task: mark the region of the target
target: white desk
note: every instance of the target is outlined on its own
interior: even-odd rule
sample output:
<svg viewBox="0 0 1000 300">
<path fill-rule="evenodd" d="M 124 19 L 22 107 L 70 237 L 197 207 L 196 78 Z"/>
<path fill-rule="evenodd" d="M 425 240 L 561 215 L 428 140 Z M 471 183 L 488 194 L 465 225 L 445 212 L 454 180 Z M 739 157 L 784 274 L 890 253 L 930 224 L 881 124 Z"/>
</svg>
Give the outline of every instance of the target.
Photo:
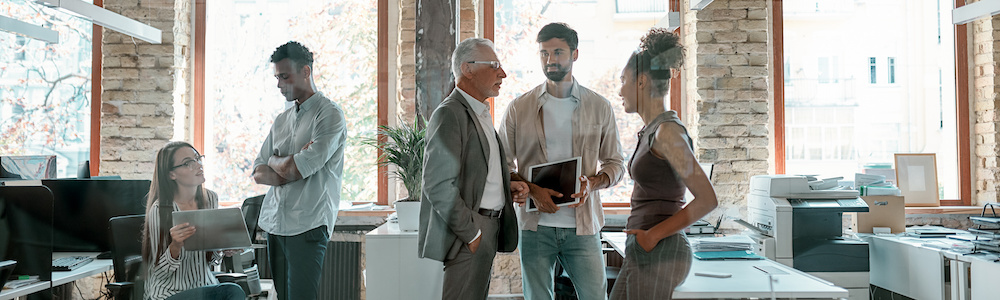
<svg viewBox="0 0 1000 300">
<path fill-rule="evenodd" d="M 71 271 L 55 271 L 51 273 L 52 281 L 41 281 L 17 288 L 0 292 L 0 300 L 5 300 L 25 296 L 51 288 L 75 281 L 79 279 L 106 272 L 112 270 L 112 260 L 108 259 L 97 259 L 85 265 Z M 53 254 L 53 259 L 69 256 L 85 255 L 90 256 L 95 256 L 99 253 L 85 252 L 58 252 Z"/>
<path fill-rule="evenodd" d="M 926 238 L 883 236 L 873 236 L 870 242 L 871 284 L 914 299 L 941 299 L 964 300 L 996 299 L 996 295 L 1000 294 L 1000 285 L 996 285 L 996 279 L 1000 277 L 1000 263 L 994 262 L 999 257 L 994 254 L 964 254 L 925 245 L 940 242 L 949 244 L 962 243 L 961 241 L 945 238 Z M 945 268 L 948 268 L 949 278 L 945 277 Z"/>
<path fill-rule="evenodd" d="M 693 259 L 691 270 L 685 282 L 675 289 L 674 297 L 689 299 L 736 298 L 769 298 L 773 296 L 779 298 L 848 298 L 848 291 L 813 276 L 770 260 L 742 260 L 708 261 Z M 619 232 L 602 232 L 603 237 L 624 257 L 626 234 Z M 769 287 L 767 274 L 755 268 L 755 266 L 768 266 L 780 269 L 789 274 L 773 275 L 777 282 L 773 284 L 774 290 L 773 295 Z M 731 278 L 718 278 L 695 276 L 695 272 L 706 272 L 733 273 Z"/>
<path fill-rule="evenodd" d="M 401 232 L 397 223 L 388 222 L 365 235 L 365 253 L 366 299 L 372 300 L 393 299 L 410 299 L 414 297 L 424 299 L 441 299 L 444 272 L 442 263 L 438 261 L 417 257 L 417 232 Z"/>
</svg>

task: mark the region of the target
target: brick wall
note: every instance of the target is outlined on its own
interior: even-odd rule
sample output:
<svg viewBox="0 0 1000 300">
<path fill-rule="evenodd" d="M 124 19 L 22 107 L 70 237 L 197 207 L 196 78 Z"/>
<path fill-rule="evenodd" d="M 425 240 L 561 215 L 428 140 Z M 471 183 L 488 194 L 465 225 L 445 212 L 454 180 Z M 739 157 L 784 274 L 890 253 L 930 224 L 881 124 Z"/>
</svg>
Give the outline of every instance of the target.
<svg viewBox="0 0 1000 300">
<path fill-rule="evenodd" d="M 772 97 L 769 91 L 769 65 L 768 0 L 716 0 L 701 11 L 689 11 L 685 16 L 683 38 L 687 53 L 684 70 L 684 86 L 689 115 L 683 116 L 696 142 L 696 154 L 699 161 L 714 163 L 713 183 L 721 205 L 713 215 L 735 208 L 745 210 L 745 196 L 749 191 L 748 182 L 751 176 L 768 173 L 772 168 L 769 163 L 772 144 L 770 127 L 772 110 L 769 106 Z M 686 0 L 681 7 L 689 7 Z"/>
<path fill-rule="evenodd" d="M 972 42 L 972 46 L 969 50 L 973 56 L 970 64 L 972 68 L 972 75 L 970 79 L 973 85 L 970 100 L 973 107 L 974 122 L 972 147 L 975 158 L 974 171 L 974 205 L 981 205 L 985 203 L 998 201 L 998 186 L 1000 186 L 1000 167 L 997 156 L 1000 149 L 998 142 L 1000 135 L 997 124 L 1000 119 L 1000 105 L 997 94 L 1000 77 L 996 77 L 996 70 L 997 62 L 1000 57 L 1000 47 L 996 44 L 1000 37 L 1000 16 L 994 16 L 969 23 L 968 29 Z"/>
<path fill-rule="evenodd" d="M 160 29 L 163 33 L 162 44 L 154 45 L 108 29 L 103 30 L 102 112 L 101 143 L 101 175 L 120 175 L 124 178 L 151 178 L 155 151 L 168 141 L 174 138 L 175 101 L 189 103 L 188 83 L 190 58 L 189 41 L 191 4 L 185 1 L 163 0 L 105 0 L 104 8 Z"/>
</svg>

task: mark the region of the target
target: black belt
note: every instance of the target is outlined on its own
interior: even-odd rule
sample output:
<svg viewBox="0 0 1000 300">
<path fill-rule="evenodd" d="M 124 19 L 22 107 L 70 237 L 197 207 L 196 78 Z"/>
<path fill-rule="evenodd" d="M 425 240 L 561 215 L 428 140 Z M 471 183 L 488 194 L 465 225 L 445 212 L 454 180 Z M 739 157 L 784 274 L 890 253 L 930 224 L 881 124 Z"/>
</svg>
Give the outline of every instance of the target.
<svg viewBox="0 0 1000 300">
<path fill-rule="evenodd" d="M 501 214 L 502 210 L 498 210 L 482 209 L 482 208 L 478 210 L 479 215 L 480 214 L 491 218 L 499 218 Z"/>
</svg>

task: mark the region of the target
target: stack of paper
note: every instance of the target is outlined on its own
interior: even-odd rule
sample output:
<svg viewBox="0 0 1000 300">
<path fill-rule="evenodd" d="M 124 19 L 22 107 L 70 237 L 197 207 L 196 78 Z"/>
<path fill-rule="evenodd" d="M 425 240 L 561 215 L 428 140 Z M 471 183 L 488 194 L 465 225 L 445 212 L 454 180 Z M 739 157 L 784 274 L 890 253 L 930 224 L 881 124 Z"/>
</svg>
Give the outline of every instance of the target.
<svg viewBox="0 0 1000 300">
<path fill-rule="evenodd" d="M 710 234 L 715 233 L 716 228 L 706 221 L 702 220 L 698 220 L 693 224 L 686 228 L 685 228 L 684 232 L 690 234 Z"/>
<path fill-rule="evenodd" d="M 749 237 L 744 235 L 729 235 L 731 236 L 717 237 L 711 237 L 692 239 L 692 247 L 694 252 L 733 251 L 744 251 L 748 250 L 753 251 L 757 243 Z"/>
</svg>

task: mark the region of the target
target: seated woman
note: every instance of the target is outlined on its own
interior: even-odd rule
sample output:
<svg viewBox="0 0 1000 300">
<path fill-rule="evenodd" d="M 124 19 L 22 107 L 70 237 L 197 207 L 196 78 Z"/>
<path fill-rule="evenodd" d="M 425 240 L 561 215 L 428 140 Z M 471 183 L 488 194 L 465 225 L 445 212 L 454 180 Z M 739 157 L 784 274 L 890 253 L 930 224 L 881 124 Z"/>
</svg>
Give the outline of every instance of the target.
<svg viewBox="0 0 1000 300">
<path fill-rule="evenodd" d="M 223 252 L 190 251 L 184 250 L 184 241 L 194 233 L 196 228 L 186 223 L 161 227 L 161 217 L 170 217 L 172 211 L 179 210 L 213 209 L 219 207 L 217 194 L 202 187 L 205 179 L 201 162 L 203 157 L 190 144 L 183 142 L 170 142 L 158 151 L 155 164 L 154 174 L 147 201 L 146 217 L 142 245 L 143 262 L 146 267 L 144 299 L 150 300 L 175 299 L 222 299 L 241 300 L 246 297 L 239 285 L 231 283 L 220 284 L 209 269 L 221 261 Z M 169 201 L 164 210 L 161 216 L 160 200 Z M 164 222 L 170 223 L 169 219 Z"/>
<path fill-rule="evenodd" d="M 622 87 L 620 93 L 626 113 L 639 113 L 646 126 L 638 132 L 639 142 L 629 164 L 629 171 L 634 181 L 634 189 L 631 198 L 631 212 L 626 227 L 627 238 L 625 260 L 611 293 L 611 299 L 671 299 L 674 289 L 684 281 L 691 267 L 692 251 L 682 230 L 703 217 L 718 205 L 713 186 L 692 153 L 692 142 L 676 112 L 664 109 L 670 98 L 669 79 L 682 60 L 682 48 L 676 35 L 662 28 L 654 28 L 643 37 L 640 49 L 631 55 L 621 75 Z M 685 207 L 683 198 L 687 188 L 696 197 Z"/>
</svg>

